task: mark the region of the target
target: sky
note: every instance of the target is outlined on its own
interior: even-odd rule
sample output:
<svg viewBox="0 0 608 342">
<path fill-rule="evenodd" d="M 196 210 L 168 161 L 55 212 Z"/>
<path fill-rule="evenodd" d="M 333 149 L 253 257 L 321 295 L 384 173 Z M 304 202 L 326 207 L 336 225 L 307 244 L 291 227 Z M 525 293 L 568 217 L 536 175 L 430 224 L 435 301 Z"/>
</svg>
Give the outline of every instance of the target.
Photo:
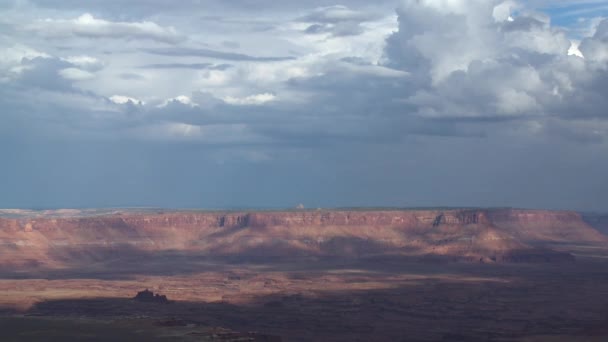
<svg viewBox="0 0 608 342">
<path fill-rule="evenodd" d="M 578 0 L 405 0 L 351 1 L 187 0 L 0 0 L 0 208 L 166 207 L 171 208 L 287 208 L 302 204 L 306 207 L 514 207 L 608 211 L 608 18 L 608 0 Z"/>
</svg>

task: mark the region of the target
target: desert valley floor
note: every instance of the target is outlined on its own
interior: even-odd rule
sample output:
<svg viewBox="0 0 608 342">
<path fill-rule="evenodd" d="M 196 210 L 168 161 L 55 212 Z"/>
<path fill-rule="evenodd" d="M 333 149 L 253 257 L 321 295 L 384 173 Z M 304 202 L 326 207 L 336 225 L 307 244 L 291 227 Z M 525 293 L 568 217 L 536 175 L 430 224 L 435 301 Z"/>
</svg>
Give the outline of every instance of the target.
<svg viewBox="0 0 608 342">
<path fill-rule="evenodd" d="M 286 212 L 276 213 L 60 213 L 4 212 L 0 222 L 0 329 L 3 341 L 54 341 L 75 340 L 98 341 L 539 341 L 608 341 L 608 240 L 577 213 L 561 212 L 474 210 L 429 211 Z M 169 302 L 139 301 L 132 298 L 145 288 L 168 297 Z"/>
</svg>

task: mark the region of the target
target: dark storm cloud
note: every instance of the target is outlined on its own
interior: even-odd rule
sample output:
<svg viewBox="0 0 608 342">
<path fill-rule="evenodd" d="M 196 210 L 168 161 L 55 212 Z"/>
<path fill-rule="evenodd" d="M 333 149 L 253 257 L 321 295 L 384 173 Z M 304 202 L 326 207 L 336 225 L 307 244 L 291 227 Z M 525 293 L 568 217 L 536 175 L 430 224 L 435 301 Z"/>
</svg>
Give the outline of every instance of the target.
<svg viewBox="0 0 608 342">
<path fill-rule="evenodd" d="M 39 35 L 7 35 L 0 40 L 0 152 L 6 162 L 0 170 L 0 206 L 98 206 L 143 205 L 178 207 L 283 206 L 301 202 L 309 206 L 528 206 L 535 207 L 603 209 L 608 201 L 607 116 L 608 62 L 607 25 L 605 21 L 579 46 L 586 59 L 566 55 L 571 44 L 566 31 L 531 11 L 518 11 L 510 18 L 496 8 L 500 1 L 486 0 L 456 1 L 400 0 L 397 28 L 392 18 L 394 2 L 382 2 L 384 8 L 362 1 L 349 1 L 347 8 L 328 1 L 118 1 L 33 0 L 22 6 L 35 12 L 23 25 L 41 25 L 48 17 L 66 50 L 53 49 Z M 17 32 L 26 32 L 16 19 L 9 24 Z M 131 49 L 124 49 L 125 37 L 136 45 Z M 80 15 L 87 12 L 94 14 L 75 24 Z M 180 40 L 166 39 L 175 31 Z M 102 26 L 83 27 L 88 21 Z"/>
</svg>

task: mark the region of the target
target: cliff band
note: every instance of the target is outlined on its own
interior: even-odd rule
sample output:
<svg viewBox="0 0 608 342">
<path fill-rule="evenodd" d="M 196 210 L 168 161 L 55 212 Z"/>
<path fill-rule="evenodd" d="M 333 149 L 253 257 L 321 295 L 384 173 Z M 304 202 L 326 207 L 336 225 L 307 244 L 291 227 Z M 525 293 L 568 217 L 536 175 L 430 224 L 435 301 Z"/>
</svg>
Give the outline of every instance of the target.
<svg viewBox="0 0 608 342">
<path fill-rule="evenodd" d="M 211 256 L 263 256 L 267 257 L 322 256 L 353 257 L 371 255 L 404 255 L 418 257 L 440 257 L 456 260 L 485 261 L 536 261 L 571 260 L 571 255 L 550 250 L 547 245 L 564 244 L 607 245 L 608 238 L 588 225 L 577 212 L 503 209 L 465 209 L 461 210 L 334 210 L 258 212 L 149 212 L 121 211 L 108 214 L 98 214 L 71 212 L 67 214 L 13 214 L 0 217 L 0 264 L 16 266 L 32 265 L 57 267 L 68 251 L 80 250 L 83 258 L 107 251 L 172 251 Z"/>
</svg>

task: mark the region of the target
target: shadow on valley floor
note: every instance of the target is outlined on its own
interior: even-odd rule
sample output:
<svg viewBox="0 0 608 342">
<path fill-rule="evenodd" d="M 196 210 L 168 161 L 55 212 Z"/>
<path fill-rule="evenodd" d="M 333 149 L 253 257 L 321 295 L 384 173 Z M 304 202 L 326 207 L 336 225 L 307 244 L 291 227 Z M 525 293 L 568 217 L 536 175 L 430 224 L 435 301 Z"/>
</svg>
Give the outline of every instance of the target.
<svg viewBox="0 0 608 342">
<path fill-rule="evenodd" d="M 173 301 L 167 304 L 138 302 L 128 298 L 63 299 L 40 302 L 24 313 L 28 317 L 59 317 L 75 319 L 95 319 L 115 322 L 127 319 L 148 319 L 162 325 L 220 327 L 246 332 L 251 331 L 280 336 L 287 341 L 515 341 L 527 336 L 546 335 L 558 335 L 576 337 L 608 337 L 608 283 L 603 275 L 582 282 L 578 279 L 543 277 L 515 283 L 482 281 L 472 282 L 430 280 L 392 288 L 350 291 L 329 291 L 312 293 L 287 291 L 279 293 L 242 298 L 237 295 L 218 302 Z"/>
<path fill-rule="evenodd" d="M 203 272 L 224 270 L 232 265 L 257 265 L 268 270 L 282 264 L 282 260 L 288 259 L 290 263 L 302 264 L 319 261 L 325 265 L 327 261 L 336 260 L 339 265 L 344 260 L 357 260 L 368 256 L 398 253 L 418 254 L 419 250 L 414 248 L 398 249 L 379 242 L 356 238 L 335 238 L 321 245 L 321 256 L 316 256 L 320 253 L 294 247 L 282 242 L 249 247 L 243 250 L 231 251 L 231 245 L 218 245 L 205 252 L 197 252 L 193 250 L 149 250 L 130 245 L 92 246 L 69 247 L 61 246 L 48 250 L 24 252 L 15 250 L 15 252 L 4 250 L 5 257 L 0 260 L 0 279 L 26 279 L 36 277 L 48 279 L 131 279 L 136 276 L 183 275 Z M 434 262 L 448 261 L 452 259 L 444 256 L 426 256 L 423 260 Z M 408 260 L 421 260 L 417 257 L 407 257 Z M 2 260 L 10 261 L 4 264 Z"/>
<path fill-rule="evenodd" d="M 0 279 L 82 279 L 123 280 L 134 279 L 140 276 L 185 276 L 207 272 L 224 272 L 245 267 L 255 268 L 258 272 L 319 271 L 341 270 L 350 267 L 370 272 L 410 272 L 412 267 L 417 268 L 419 272 L 428 272 L 426 265 L 445 265 L 460 272 L 470 269 L 476 271 L 478 265 L 487 262 L 473 257 L 451 256 L 427 254 L 423 256 L 407 256 L 402 254 L 417 255 L 421 250 L 416 248 L 400 249 L 390 248 L 383 244 L 354 238 L 348 239 L 341 238 L 329 241 L 323 246 L 324 256 L 316 256 L 276 246 L 255 247 L 239 252 L 239 256 L 226 255 L 219 247 L 216 253 L 172 250 L 153 251 L 138 248 L 130 245 L 103 247 L 54 248 L 44 255 L 16 255 L 10 258 L 19 261 L 6 264 L 0 263 Z M 517 259 L 523 257 L 523 261 L 531 261 L 538 263 L 567 263 L 572 260 L 570 254 L 541 251 L 539 254 L 525 252 L 515 257 L 507 255 L 499 256 L 510 261 L 522 261 Z M 473 265 L 473 267 L 466 266 L 457 266 L 461 264 Z M 500 264 L 504 268 L 507 264 Z"/>
<path fill-rule="evenodd" d="M 349 270 L 363 274 L 417 274 L 426 276 L 436 274 L 456 273 L 460 275 L 481 276 L 490 274 L 516 276 L 518 271 L 523 268 L 533 268 L 539 265 L 549 268 L 561 268 L 565 263 L 509 263 L 487 264 L 476 262 L 462 262 L 440 256 L 413 257 L 401 256 L 370 256 L 351 258 L 325 257 L 211 257 L 203 255 L 193 255 L 181 253 L 164 252 L 151 255 L 127 256 L 114 257 L 107 260 L 91 261 L 67 265 L 57 268 L 49 268 L 38 265 L 32 265 L 16 267 L 12 265 L 0 266 L 0 280 L 24 280 L 31 279 L 64 280 L 93 279 L 111 281 L 135 280 L 141 277 L 189 277 L 195 275 L 210 273 L 222 273 L 229 274 L 247 269 L 259 274 L 282 272 L 288 277 L 301 278 L 302 274 L 314 275 Z"/>
<path fill-rule="evenodd" d="M 65 263 L 60 267 L 46 267 L 39 264 L 19 265 L 0 265 L 0 280 L 39 279 L 55 280 L 84 279 L 113 280 L 133 280 L 140 277 L 161 276 L 165 277 L 178 276 L 189 276 L 199 274 L 217 272 L 226 273 L 246 269 L 254 269 L 256 273 L 285 272 L 289 274 L 324 272 L 340 271 L 346 269 L 353 269 L 368 273 L 396 273 L 408 274 L 412 271 L 425 274 L 441 273 L 452 270 L 475 273 L 476 267 L 480 265 L 476 263 L 457 262 L 449 258 L 438 256 L 417 257 L 395 256 L 370 256 L 346 258 L 342 257 L 258 257 L 254 256 L 240 257 L 235 256 L 217 257 L 168 251 L 160 253 L 144 253 L 128 255 L 112 255 L 104 259 Z M 504 264 L 496 267 L 509 267 Z"/>
</svg>

